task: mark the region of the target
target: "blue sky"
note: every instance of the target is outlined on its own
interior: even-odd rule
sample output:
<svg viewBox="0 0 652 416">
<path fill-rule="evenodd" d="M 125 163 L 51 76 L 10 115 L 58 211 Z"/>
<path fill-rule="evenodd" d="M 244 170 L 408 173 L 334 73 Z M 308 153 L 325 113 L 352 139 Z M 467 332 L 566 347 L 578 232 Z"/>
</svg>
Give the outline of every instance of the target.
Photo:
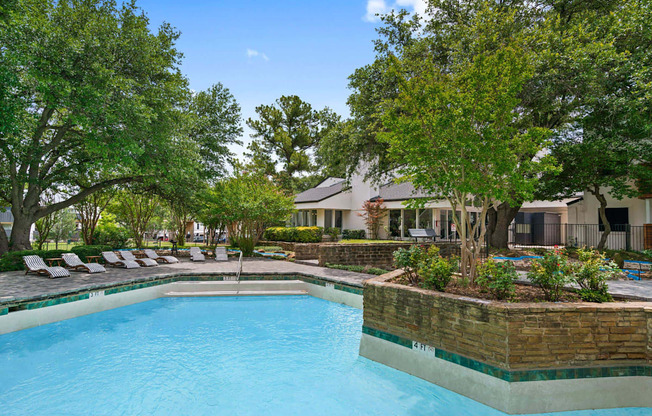
<svg viewBox="0 0 652 416">
<path fill-rule="evenodd" d="M 282 95 L 296 94 L 317 109 L 327 106 L 342 115 L 349 116 L 346 101 L 349 94 L 347 77 L 357 68 L 373 61 L 374 54 L 372 41 L 377 38 L 375 28 L 379 25 L 373 14 L 400 7 L 420 11 L 423 7 L 422 0 L 243 0 L 237 1 L 213 0 L 139 0 L 137 4 L 146 11 L 154 28 L 166 21 L 182 32 L 177 46 L 184 54 L 182 71 L 189 78 L 191 89 L 202 90 L 219 81 L 230 89 L 241 106 L 244 120 L 255 115 L 254 107 L 261 104 L 269 104 Z M 245 126 L 244 142 L 250 142 L 249 133 Z M 243 148 L 233 148 L 240 155 Z"/>
</svg>

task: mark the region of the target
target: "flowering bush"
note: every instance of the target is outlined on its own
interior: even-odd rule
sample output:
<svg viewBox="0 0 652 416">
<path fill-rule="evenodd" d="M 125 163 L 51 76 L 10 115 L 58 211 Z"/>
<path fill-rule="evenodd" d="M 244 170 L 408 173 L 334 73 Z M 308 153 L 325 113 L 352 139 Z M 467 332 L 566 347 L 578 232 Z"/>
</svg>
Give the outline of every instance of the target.
<svg viewBox="0 0 652 416">
<path fill-rule="evenodd" d="M 573 273 L 573 280 L 580 287 L 579 294 L 582 299 L 589 302 L 608 302 L 613 300 L 611 296 L 608 292 L 608 286 L 606 281 L 619 273 L 617 266 L 614 262 L 607 262 L 604 256 L 596 251 L 581 248 L 578 252 L 578 257 L 580 261 L 574 268 Z"/>
<path fill-rule="evenodd" d="M 533 260 L 531 264 L 531 269 L 528 275 L 531 281 L 542 289 L 546 300 L 555 302 L 560 300 L 565 286 L 572 282 L 572 268 L 568 261 L 567 257 L 562 255 L 558 249 L 552 252 L 546 252 L 542 258 Z"/>
<path fill-rule="evenodd" d="M 511 262 L 495 262 L 494 259 L 489 259 L 478 267 L 476 282 L 482 290 L 487 291 L 500 300 L 511 298 L 515 292 L 515 281 L 518 277 L 515 267 Z"/>
</svg>

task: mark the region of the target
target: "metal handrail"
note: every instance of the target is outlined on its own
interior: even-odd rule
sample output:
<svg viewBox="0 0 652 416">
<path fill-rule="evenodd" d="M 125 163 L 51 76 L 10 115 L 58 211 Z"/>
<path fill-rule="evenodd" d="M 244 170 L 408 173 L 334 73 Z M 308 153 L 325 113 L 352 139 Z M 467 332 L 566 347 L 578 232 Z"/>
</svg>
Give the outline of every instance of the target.
<svg viewBox="0 0 652 416">
<path fill-rule="evenodd" d="M 238 267 L 236 275 L 236 279 L 239 283 L 240 279 L 240 275 L 242 271 L 242 267 L 243 253 L 244 252 L 240 251 L 238 263 Z"/>
</svg>

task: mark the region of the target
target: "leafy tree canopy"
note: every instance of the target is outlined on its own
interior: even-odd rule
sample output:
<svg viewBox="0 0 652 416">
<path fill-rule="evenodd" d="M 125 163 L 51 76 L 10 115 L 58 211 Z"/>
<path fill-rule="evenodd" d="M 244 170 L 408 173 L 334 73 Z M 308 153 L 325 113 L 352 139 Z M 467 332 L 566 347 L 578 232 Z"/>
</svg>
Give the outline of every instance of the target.
<svg viewBox="0 0 652 416">
<path fill-rule="evenodd" d="M 191 183 L 197 178 L 214 176 L 228 153 L 226 145 L 235 142 L 239 131 L 239 108 L 228 91 L 219 84 L 206 91 L 192 96 L 179 69 L 181 54 L 175 46 L 179 33 L 166 23 L 154 32 L 149 30 L 147 16 L 131 2 L 118 6 L 115 1 L 41 0 L 20 0 L 0 28 L 0 170 L 0 198 L 10 205 L 15 219 L 10 243 L 4 233 L 0 233 L 0 252 L 10 248 L 14 250 L 29 248 L 29 226 L 39 218 L 78 202 L 94 192 L 119 184 L 142 182 L 152 187 L 182 178 Z M 45 189 L 68 197 L 55 203 L 43 205 L 41 196 Z"/>
<path fill-rule="evenodd" d="M 284 189 L 293 192 L 304 190 L 306 185 L 311 185 L 311 180 L 307 183 L 298 177 L 303 174 L 315 174 L 319 168 L 313 163 L 313 154 L 320 141 L 329 130 L 339 119 L 328 107 L 320 111 L 314 110 L 310 104 L 302 100 L 297 96 L 282 96 L 272 105 L 261 105 L 256 108 L 258 119 L 247 119 L 247 124 L 253 131 L 252 135 L 254 139 L 248 149 L 253 168 L 273 178 L 282 185 Z M 277 172 L 277 164 L 282 168 Z"/>
</svg>

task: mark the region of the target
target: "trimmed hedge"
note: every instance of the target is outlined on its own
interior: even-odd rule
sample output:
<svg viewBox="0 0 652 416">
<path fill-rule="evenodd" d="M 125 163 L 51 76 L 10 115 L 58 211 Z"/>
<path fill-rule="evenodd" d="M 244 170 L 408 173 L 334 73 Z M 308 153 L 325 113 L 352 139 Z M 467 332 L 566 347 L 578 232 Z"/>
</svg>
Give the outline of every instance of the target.
<svg viewBox="0 0 652 416">
<path fill-rule="evenodd" d="M 290 242 L 311 243 L 322 242 L 323 227 L 269 227 L 264 234 L 264 239 L 268 241 L 281 241 Z"/>
<path fill-rule="evenodd" d="M 37 255 L 44 259 L 49 258 L 60 258 L 63 253 L 72 252 L 78 255 L 82 261 L 86 262 L 86 256 L 101 255 L 101 251 L 110 251 L 113 249 L 109 246 L 99 245 L 88 246 L 82 245 L 80 246 L 76 246 L 68 250 L 30 250 L 7 252 L 0 259 L 0 271 L 20 271 L 25 270 L 25 267 L 21 257 L 28 255 Z"/>
<path fill-rule="evenodd" d="M 366 238 L 366 234 L 365 230 L 346 230 L 346 229 L 342 231 L 342 239 L 364 239 Z"/>
</svg>

